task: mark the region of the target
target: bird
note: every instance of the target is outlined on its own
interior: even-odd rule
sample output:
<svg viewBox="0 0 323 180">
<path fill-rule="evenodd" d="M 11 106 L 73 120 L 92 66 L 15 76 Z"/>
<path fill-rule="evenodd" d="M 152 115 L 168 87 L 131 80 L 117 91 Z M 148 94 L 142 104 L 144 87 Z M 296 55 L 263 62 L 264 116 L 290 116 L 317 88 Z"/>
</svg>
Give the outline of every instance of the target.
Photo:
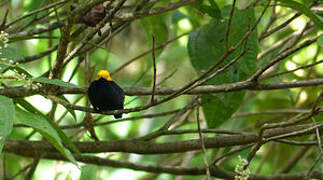
<svg viewBox="0 0 323 180">
<path fill-rule="evenodd" d="M 111 77 L 109 72 L 106 70 L 100 70 L 97 74 L 96 78 L 90 85 L 87 92 L 89 99 L 95 111 L 100 113 L 109 110 L 119 110 L 124 108 L 124 101 L 125 95 L 123 89 L 117 84 L 113 81 Z M 117 119 L 118 119 L 122 117 L 122 113 L 120 114 L 116 114 L 113 116 Z"/>
</svg>

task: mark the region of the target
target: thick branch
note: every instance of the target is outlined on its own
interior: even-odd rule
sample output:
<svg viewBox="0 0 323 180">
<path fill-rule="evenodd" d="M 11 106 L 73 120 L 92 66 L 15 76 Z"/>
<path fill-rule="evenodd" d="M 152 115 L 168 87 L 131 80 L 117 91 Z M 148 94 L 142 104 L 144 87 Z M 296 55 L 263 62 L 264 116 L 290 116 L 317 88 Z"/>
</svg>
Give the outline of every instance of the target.
<svg viewBox="0 0 323 180">
<path fill-rule="evenodd" d="M 110 141 L 92 142 L 75 142 L 76 147 L 83 153 L 90 153 L 113 152 L 121 152 L 143 154 L 156 154 L 179 153 L 188 151 L 199 150 L 201 149 L 201 143 L 199 139 L 189 140 L 176 142 L 166 143 L 153 143 L 141 141 L 131 140 Z M 49 142 L 43 141 L 25 141 L 9 140 L 5 142 L 4 151 L 19 154 L 23 154 L 27 152 L 33 152 L 33 154 L 44 152 L 58 152 Z M 213 148 L 228 147 L 240 145 L 245 145 L 258 142 L 258 133 L 247 133 L 249 134 L 236 135 L 220 136 L 209 138 L 205 138 L 205 148 Z M 306 129 L 312 127 L 312 123 L 311 125 L 302 125 L 291 127 L 278 128 L 266 131 L 263 137 L 266 138 L 275 137 L 281 135 Z M 298 134 L 296 135 L 298 136 L 315 133 L 315 128 Z M 323 130 L 323 126 L 321 126 L 319 130 Z M 289 136 L 292 137 L 293 135 Z"/>
<path fill-rule="evenodd" d="M 76 154 L 75 158 L 77 161 L 89 164 L 93 164 L 101 166 L 105 166 L 117 168 L 126 168 L 136 170 L 144 171 L 154 173 L 167 173 L 175 175 L 205 175 L 205 169 L 203 168 L 191 167 L 193 168 L 187 167 L 159 165 L 142 164 L 124 161 L 113 160 L 92 156 L 77 156 Z M 308 172 L 301 172 L 297 173 L 285 174 L 261 175 L 255 175 L 251 174 L 248 180 L 264 180 L 268 179 L 283 180 L 289 179 L 296 180 L 303 180 L 307 173 Z M 235 174 L 221 169 L 216 167 L 211 167 L 211 175 L 215 177 L 229 179 L 234 179 Z M 43 155 L 44 158 L 58 160 L 62 160 L 66 161 L 66 158 L 60 154 L 56 153 L 50 153 Z M 322 179 L 323 174 L 319 171 L 313 171 L 310 177 L 318 179 Z M 27 153 L 23 156 L 33 157 L 31 153 Z"/>
<path fill-rule="evenodd" d="M 245 90 L 255 90 L 259 91 L 266 90 L 272 90 L 279 89 L 292 88 L 323 85 L 323 78 L 318 79 L 309 80 L 290 82 L 274 83 L 258 84 L 255 82 L 244 81 L 235 83 L 220 85 L 212 85 L 200 86 L 193 89 L 183 94 L 190 94 L 190 95 L 226 92 Z M 0 89 L 0 95 L 2 95 L 13 98 L 23 97 L 30 96 L 37 94 L 41 92 L 46 88 L 42 87 L 32 87 L 19 86 L 17 87 L 13 87 L 2 89 Z M 133 87 L 131 88 L 123 88 L 126 95 L 131 96 L 135 96 L 152 95 L 152 88 L 137 88 Z M 88 88 L 74 88 L 60 87 L 57 92 L 58 95 L 65 94 L 85 94 Z M 156 88 L 155 95 L 168 95 L 178 91 L 181 88 Z"/>
</svg>

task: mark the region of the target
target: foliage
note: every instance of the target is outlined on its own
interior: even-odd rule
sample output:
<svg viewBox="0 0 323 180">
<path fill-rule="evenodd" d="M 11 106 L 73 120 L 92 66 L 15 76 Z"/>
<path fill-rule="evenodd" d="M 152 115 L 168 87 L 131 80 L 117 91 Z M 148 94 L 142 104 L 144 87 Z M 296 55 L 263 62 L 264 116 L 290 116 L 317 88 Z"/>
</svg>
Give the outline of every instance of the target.
<svg viewBox="0 0 323 180">
<path fill-rule="evenodd" d="M 322 148 L 317 146 L 322 128 L 323 97 L 322 34 L 323 20 L 321 2 L 304 0 L 250 1 L 201 0 L 133 1 L 103 1 L 106 9 L 105 18 L 94 27 L 85 26 L 83 17 L 100 1 L 89 1 L 81 0 L 76 3 L 61 1 L 26 0 L 14 2 L 8 1 L 0 2 L 0 152 L 7 178 L 24 179 L 33 176 L 33 179 L 42 179 L 45 173 L 48 179 L 126 179 L 159 179 L 200 179 L 207 175 L 205 167 L 210 166 L 211 176 L 226 179 L 266 179 L 271 175 L 281 179 L 287 176 L 295 179 L 309 176 L 314 179 L 322 176 L 322 172 L 316 171 L 323 165 L 317 161 Z M 95 73 L 102 69 L 109 70 L 113 80 L 123 88 L 126 94 L 125 110 L 119 110 L 124 114 L 123 119 L 115 120 L 112 115 L 120 112 L 110 111 L 95 114 L 85 94 L 89 83 L 95 79 Z M 156 70 L 156 88 L 153 92 L 154 70 Z M 204 152 L 200 142 L 207 148 Z M 199 133 L 203 134 L 203 140 L 199 138 Z"/>
</svg>

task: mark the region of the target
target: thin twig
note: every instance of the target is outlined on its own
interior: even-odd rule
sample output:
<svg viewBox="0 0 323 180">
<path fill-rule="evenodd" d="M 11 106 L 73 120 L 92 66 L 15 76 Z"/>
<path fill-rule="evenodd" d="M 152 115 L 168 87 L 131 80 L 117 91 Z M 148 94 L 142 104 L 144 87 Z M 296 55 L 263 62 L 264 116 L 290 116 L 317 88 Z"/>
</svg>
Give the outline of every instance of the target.
<svg viewBox="0 0 323 180">
<path fill-rule="evenodd" d="M 276 8 L 276 2 L 275 0 L 273 7 L 272 5 L 272 10 L 271 15 L 269 21 L 266 25 L 265 27 L 260 34 L 259 37 L 263 37 L 265 33 L 266 34 L 268 31 L 268 30 L 273 24 L 277 19 Z"/>
<path fill-rule="evenodd" d="M 307 173 L 306 177 L 304 178 L 307 180 L 309 180 L 313 172 L 315 165 L 320 161 L 322 156 L 323 156 L 323 154 L 321 151 L 320 153 L 313 163 L 313 164 Z"/>
<path fill-rule="evenodd" d="M 222 163 L 225 159 L 232 155 L 236 153 L 244 150 L 253 146 L 253 144 L 249 144 L 242 146 L 235 149 L 233 149 L 226 153 L 221 155 L 221 156 L 213 160 L 212 164 L 214 165 L 218 165 Z"/>
<path fill-rule="evenodd" d="M 277 41 L 272 45 L 266 49 L 261 52 L 257 55 L 257 59 L 259 60 L 263 59 L 263 58 L 271 53 L 281 47 L 289 41 L 295 37 L 300 33 L 296 31 L 290 35 L 278 41 Z M 304 37 L 309 34 L 316 30 L 314 25 L 313 25 L 307 29 L 303 35 L 303 37 Z"/>
<path fill-rule="evenodd" d="M 235 113 L 231 116 L 233 117 L 237 117 L 252 116 L 266 115 L 281 114 L 287 114 L 304 113 L 308 113 L 312 110 L 308 109 L 309 110 L 303 109 L 282 109 L 278 110 L 270 110 L 255 112 L 241 112 Z"/>
<path fill-rule="evenodd" d="M 211 180 L 211 178 L 209 166 L 207 157 L 206 150 L 204 142 L 204 138 L 201 131 L 200 122 L 199 110 L 199 106 L 197 106 L 196 109 L 196 118 L 198 130 L 199 137 L 201 144 L 203 155 L 204 162 L 206 170 L 206 174 L 207 180 Z M 199 102 L 199 99 L 198 100 Z"/>
<path fill-rule="evenodd" d="M 7 21 L 7 17 L 9 12 L 9 9 L 7 9 L 1 24 L 0 26 L 0 30 L 4 30 L 5 29 L 5 25 Z"/>
<path fill-rule="evenodd" d="M 300 130 L 284 134 L 278 135 L 279 136 L 275 136 L 268 138 L 266 138 L 265 141 L 270 141 L 283 138 L 294 136 L 299 134 L 303 134 L 310 131 L 315 130 L 318 128 L 319 128 L 323 127 L 323 124 L 319 124 L 315 125 L 315 126 Z"/>
<path fill-rule="evenodd" d="M 301 66 L 297 68 L 287 71 L 271 75 L 267 76 L 263 78 L 260 79 L 267 79 L 283 75 L 294 72 L 298 70 L 307 68 L 315 66 L 315 65 L 323 63 L 323 60 L 320 60 L 318 61 L 308 65 Z"/>
<path fill-rule="evenodd" d="M 191 109 L 196 106 L 196 102 L 198 98 L 196 97 L 190 102 L 183 108 L 179 111 L 173 116 L 160 128 L 158 130 L 144 136 L 135 139 L 140 140 L 147 141 L 160 136 L 166 133 L 168 133 L 167 132 L 172 124 L 173 124 L 177 121 L 178 121 L 180 117 L 186 113 L 189 109 Z"/>
<path fill-rule="evenodd" d="M 53 3 L 48 5 L 42 8 L 37 9 L 26 14 L 12 21 L 5 26 L 6 28 L 24 19 L 35 14 L 39 13 L 39 12 L 47 10 L 53 7 L 55 7 L 63 4 L 71 0 L 63 0 L 55 3 Z"/>
<path fill-rule="evenodd" d="M 268 69 L 274 65 L 281 61 L 295 52 L 296 52 L 302 49 L 303 48 L 308 46 L 317 41 L 317 40 L 321 35 L 320 33 L 319 35 L 311 39 L 309 39 L 305 41 L 301 44 L 293 48 L 288 49 L 284 52 L 279 55 L 274 59 L 262 68 L 258 69 L 256 73 L 250 77 L 250 81 L 257 81 L 260 76 Z"/>
<path fill-rule="evenodd" d="M 278 26 L 270 30 L 265 33 L 262 33 L 260 37 L 259 36 L 259 41 L 261 41 L 267 37 L 268 37 L 272 34 L 282 29 L 283 28 L 284 28 L 289 24 L 295 19 L 301 15 L 301 13 L 297 13 L 289 19 L 284 22 Z"/>
<path fill-rule="evenodd" d="M 40 160 L 40 157 L 36 156 L 36 158 L 35 156 L 31 165 L 30 169 L 25 177 L 25 180 L 31 180 L 35 172 L 37 166 Z"/>
<path fill-rule="evenodd" d="M 22 174 L 26 171 L 31 167 L 33 163 L 31 163 L 25 166 L 25 167 L 20 170 L 15 174 L 12 176 L 6 179 L 9 180 L 13 180 L 18 176 Z"/>
<path fill-rule="evenodd" d="M 59 14 L 57 10 L 56 6 L 53 6 L 55 12 L 55 16 L 56 18 L 58 23 L 60 23 L 60 19 Z M 63 31 L 61 27 L 60 28 L 62 34 L 63 32 Z M 50 0 L 52 1 L 53 4 L 54 2 L 54 0 Z"/>
<path fill-rule="evenodd" d="M 153 49 L 152 53 L 153 65 L 153 85 L 152 90 L 151 103 L 154 103 L 155 99 L 154 98 L 156 86 L 156 77 L 157 79 L 156 75 L 157 77 L 156 72 L 157 74 L 156 70 L 157 72 L 156 68 L 156 64 L 155 49 L 155 38 L 156 37 L 152 36 Z"/>
<path fill-rule="evenodd" d="M 297 164 L 302 157 L 304 157 L 305 154 L 310 150 L 311 146 L 302 146 L 304 147 L 300 147 L 302 148 L 298 150 L 299 151 L 294 154 L 296 155 L 294 155 L 290 158 L 289 159 L 286 165 L 284 165 L 284 166 L 280 171 L 280 173 L 288 173 L 296 164 L 297 166 Z"/>
<path fill-rule="evenodd" d="M 320 133 L 318 128 L 316 128 L 316 139 L 318 144 L 318 148 L 320 153 L 323 153 L 323 151 L 322 146 Z M 317 123 L 316 122 L 314 118 L 315 117 L 311 117 L 312 121 L 313 121 L 313 125 Z"/>
<path fill-rule="evenodd" d="M 310 179 L 312 173 L 316 164 L 320 161 L 322 161 L 323 152 L 321 140 L 320 132 L 318 128 L 315 128 L 315 133 L 318 146 L 319 152 L 319 154 L 316 159 L 313 163 L 307 174 L 306 179 Z M 313 122 L 313 126 L 315 126 L 316 122 L 314 118 L 312 116 L 311 118 Z M 319 97 L 318 100 L 320 97 L 319 95 Z"/>
<path fill-rule="evenodd" d="M 229 19 L 227 27 L 226 36 L 225 41 L 226 39 L 225 43 L 225 47 L 227 53 L 229 49 L 229 36 L 231 28 L 232 21 L 235 8 L 236 2 L 236 0 L 233 0 L 233 2 L 231 10 Z"/>
<path fill-rule="evenodd" d="M 66 56 L 64 59 L 64 64 L 66 65 L 76 54 L 80 52 L 83 47 L 99 32 L 102 27 L 114 17 L 115 13 L 117 13 L 125 2 L 127 0 L 121 0 L 117 5 L 110 13 L 109 11 L 109 16 L 106 16 L 99 24 L 99 25 L 94 28 L 86 37 L 82 39 L 80 44 L 77 46 L 68 54 Z M 116 30 L 114 29 L 111 30 L 109 29 L 107 34 L 109 35 L 111 31 Z M 103 36 L 99 38 L 101 40 L 105 39 L 103 37 L 105 36 Z M 95 44 L 100 44 L 96 42 Z M 113 27 L 112 27 L 110 28 L 115 28 Z M 109 37 L 111 37 L 110 35 Z"/>
<path fill-rule="evenodd" d="M 150 49 L 148 50 L 147 50 L 139 55 L 127 61 L 115 70 L 110 73 L 112 75 L 116 74 L 117 73 L 123 69 L 127 66 L 139 59 L 152 52 L 154 50 Z M 155 46 L 155 50 L 157 50 L 163 48 L 169 44 L 189 34 L 187 31 L 186 33 L 184 33 L 176 37 L 165 42 L 161 44 L 156 47 Z"/>
</svg>

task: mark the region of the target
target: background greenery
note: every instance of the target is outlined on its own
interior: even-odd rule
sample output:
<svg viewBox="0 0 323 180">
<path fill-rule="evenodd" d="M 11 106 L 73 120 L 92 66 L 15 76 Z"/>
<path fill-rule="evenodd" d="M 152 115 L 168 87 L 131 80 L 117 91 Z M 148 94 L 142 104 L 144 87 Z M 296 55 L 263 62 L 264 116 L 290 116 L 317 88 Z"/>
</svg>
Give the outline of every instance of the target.
<svg viewBox="0 0 323 180">
<path fill-rule="evenodd" d="M 52 0 L 5 0 L 0 2 L 0 22 L 4 22 L 0 29 L 9 34 L 8 43 L 1 41 L 0 82 L 0 150 L 4 146 L 1 156 L 1 169 L 0 176 L 10 179 L 44 179 L 132 179 L 195 179 L 208 178 L 204 175 L 176 174 L 160 172 L 153 173 L 126 168 L 95 165 L 88 163 L 77 163 L 72 154 L 82 156 L 73 142 L 95 142 L 87 128 L 94 129 L 96 135 L 100 141 L 129 140 L 143 137 L 157 131 L 173 117 L 174 120 L 168 130 L 195 130 L 194 133 L 184 133 L 170 136 L 162 133 L 148 141 L 156 143 L 174 142 L 192 139 L 198 139 L 196 106 L 183 110 L 197 96 L 185 94 L 147 109 L 124 114 L 125 121 L 115 121 L 112 115 L 92 114 L 93 122 L 89 122 L 89 109 L 78 110 L 77 106 L 90 107 L 84 92 L 90 81 L 94 79 L 97 71 L 103 69 L 109 70 L 114 81 L 124 88 L 129 88 L 126 92 L 125 109 L 141 107 L 151 102 L 151 95 L 131 94 L 133 87 L 144 87 L 151 88 L 153 83 L 153 56 L 151 51 L 154 37 L 156 46 L 166 44 L 155 51 L 157 88 L 180 88 L 189 83 L 219 61 L 227 52 L 226 45 L 228 36 L 228 48 L 235 46 L 254 25 L 261 18 L 255 29 L 250 35 L 245 45 L 245 41 L 214 70 L 223 67 L 240 54 L 245 53 L 239 60 L 222 73 L 202 85 L 220 85 L 244 81 L 249 78 L 257 71 L 285 53 L 290 53 L 258 78 L 258 83 L 270 83 L 291 82 L 317 80 L 321 82 L 323 74 L 322 33 L 322 1 L 299 0 L 295 1 L 280 0 L 268 2 L 264 0 L 249 1 L 245 0 L 237 1 L 232 17 L 232 1 L 218 0 L 176 1 L 171 0 L 157 1 L 127 1 L 111 20 L 114 28 L 110 30 L 109 21 L 101 28 L 102 36 L 98 36 L 96 28 L 86 26 L 79 20 L 87 10 L 85 4 L 93 1 L 59 1 L 63 4 L 41 11 L 36 11 L 58 1 Z M 265 123 L 280 123 L 318 107 L 318 112 L 299 124 L 309 124 L 322 122 L 322 102 L 319 97 L 322 91 L 322 82 L 291 88 L 281 87 L 275 90 L 260 89 L 256 91 L 245 89 L 232 92 L 208 93 L 196 93 L 201 95 L 200 119 L 202 128 L 212 130 L 226 130 L 231 132 L 258 133 Z M 274 141 L 264 144 L 253 158 L 249 167 L 251 174 L 267 175 L 281 173 L 308 172 L 311 168 L 318 169 L 322 168 L 322 162 L 315 161 L 322 153 L 322 147 L 318 148 L 316 138 L 317 133 L 291 138 L 287 140 L 304 144 L 297 145 Z M 114 152 L 91 154 L 108 159 L 161 166 L 196 167 L 205 168 L 203 157 L 212 165 L 213 160 L 238 147 L 230 146 L 208 149 L 205 154 L 202 150 L 158 155 Z M 57 161 L 39 157 L 25 157 L 21 154 L 12 152 L 5 140 L 48 141 L 69 161 Z M 252 150 L 251 146 L 220 160 L 217 165 L 232 173 L 239 162 L 238 155 L 246 159 Z M 51 79 L 51 73 L 59 58 L 59 52 L 65 58 L 81 44 L 86 45 L 62 67 L 58 68 L 62 71 L 55 76 L 55 80 Z M 26 95 L 23 91 L 9 93 L 5 89 L 21 87 L 31 92 L 32 87 L 43 89 Z M 81 90 L 71 94 L 57 94 L 58 87 L 70 89 L 75 88 Z M 154 117 L 140 117 L 144 115 L 171 111 L 179 109 L 183 111 Z M 115 8 L 120 1 L 105 1 L 108 10 Z M 71 30 L 69 34 L 79 31 L 78 35 L 70 37 L 62 35 L 63 28 Z M 43 53 L 55 46 L 64 47 L 63 41 L 69 42 L 63 50 L 55 49 L 48 54 Z M 204 137 L 227 136 L 223 133 L 204 133 Z M 294 48 L 311 39 L 314 41 L 308 45 L 290 52 Z M 156 95 L 155 102 L 167 97 L 167 95 Z M 72 4 L 83 11 L 70 9 Z M 72 26 L 69 20 L 71 16 L 75 19 Z M 173 3 L 178 3 L 177 8 L 170 8 Z M 314 145 L 304 145 L 314 139 Z M 73 105 L 64 108 L 64 102 Z M 156 10 L 156 14 L 150 13 L 149 9 Z M 4 17 L 8 9 L 8 18 Z M 228 22 L 231 28 L 228 34 Z M 169 41 L 180 36 L 177 40 Z"/>
</svg>

